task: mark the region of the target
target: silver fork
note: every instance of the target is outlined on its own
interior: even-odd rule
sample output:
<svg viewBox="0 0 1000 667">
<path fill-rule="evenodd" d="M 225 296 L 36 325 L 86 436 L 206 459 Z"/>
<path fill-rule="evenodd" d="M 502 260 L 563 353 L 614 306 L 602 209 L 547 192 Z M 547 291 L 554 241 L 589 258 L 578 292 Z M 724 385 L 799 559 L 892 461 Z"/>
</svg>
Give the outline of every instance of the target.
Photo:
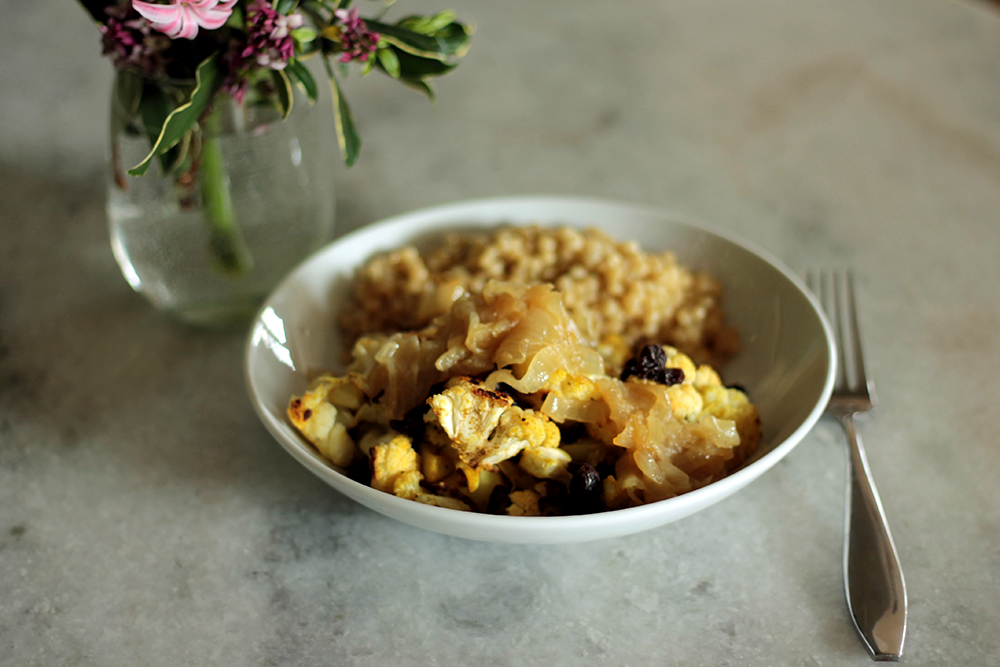
<svg viewBox="0 0 1000 667">
<path fill-rule="evenodd" d="M 844 551 L 845 591 L 854 626 L 874 661 L 898 661 L 902 655 L 906 626 L 907 601 L 904 580 L 885 515 L 854 420 L 857 414 L 870 411 L 874 403 L 874 389 L 865 370 L 855 302 L 852 273 L 810 273 L 806 274 L 808 285 L 820 300 L 836 334 L 838 356 L 836 384 L 826 412 L 841 422 L 850 445 L 846 507 Z"/>
</svg>

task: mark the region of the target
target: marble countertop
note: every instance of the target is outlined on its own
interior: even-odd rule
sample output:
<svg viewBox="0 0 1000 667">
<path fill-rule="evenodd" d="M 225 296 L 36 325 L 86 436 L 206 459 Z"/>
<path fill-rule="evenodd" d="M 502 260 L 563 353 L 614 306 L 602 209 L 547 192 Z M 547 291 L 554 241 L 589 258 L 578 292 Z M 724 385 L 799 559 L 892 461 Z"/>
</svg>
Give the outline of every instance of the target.
<svg viewBox="0 0 1000 667">
<path fill-rule="evenodd" d="M 151 309 L 123 280 L 109 248 L 103 208 L 109 65 L 102 59 L 96 30 L 74 2 L 2 0 L 0 31 L 0 422 L 0 665 L 146 665 L 737 665 L 827 667 L 868 663 L 846 614 L 841 571 L 845 447 L 836 423 L 821 422 L 787 458 L 744 491 L 694 517 L 626 538 L 563 546 L 494 545 L 441 536 L 396 523 L 342 498 L 290 458 L 259 424 L 245 395 L 241 363 L 246 332 L 187 329 Z M 908 583 L 910 616 L 905 663 L 919 665 L 1000 665 L 1000 438 L 1000 262 L 1000 15 L 987 5 L 952 0 L 724 1 L 447 2 L 479 28 L 464 65 L 439 84 L 437 106 L 389 81 L 353 79 L 348 91 L 366 143 L 358 165 L 338 172 L 338 229 L 345 231 L 408 209 L 478 196 L 535 193 L 592 195 L 673 209 L 713 222 L 757 243 L 792 266 L 854 266 L 869 360 L 879 393 L 878 413 L 861 425 Z M 438 3 L 402 1 L 400 7 L 435 10 Z"/>
</svg>

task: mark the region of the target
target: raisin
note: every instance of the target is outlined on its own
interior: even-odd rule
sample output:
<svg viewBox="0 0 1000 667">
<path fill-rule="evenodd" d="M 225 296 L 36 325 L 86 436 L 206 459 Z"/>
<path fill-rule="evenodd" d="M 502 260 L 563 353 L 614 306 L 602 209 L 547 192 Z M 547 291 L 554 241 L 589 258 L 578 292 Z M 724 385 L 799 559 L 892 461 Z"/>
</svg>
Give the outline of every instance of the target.
<svg viewBox="0 0 1000 667">
<path fill-rule="evenodd" d="M 664 379 L 660 381 L 663 384 L 670 386 L 683 383 L 685 379 L 685 375 L 683 370 L 679 368 L 671 368 L 664 368 Z"/>
<path fill-rule="evenodd" d="M 505 515 L 507 509 L 511 503 L 509 496 L 510 490 L 499 484 L 492 489 L 487 505 L 487 513 L 498 515 Z"/>
<path fill-rule="evenodd" d="M 370 485 L 372 478 L 372 474 L 370 466 L 370 460 L 366 457 L 360 457 L 353 460 L 346 471 L 348 478 L 365 485 Z"/>
<path fill-rule="evenodd" d="M 585 463 L 574 462 L 569 465 L 572 476 L 569 486 L 569 511 L 573 514 L 586 514 L 601 511 L 601 504 L 603 485 L 600 475 L 595 467 Z"/>
<path fill-rule="evenodd" d="M 605 461 L 600 461 L 595 467 L 601 479 L 606 478 L 615 474 L 615 467 L 613 462 Z"/>
<path fill-rule="evenodd" d="M 562 516 L 574 513 L 572 509 L 572 499 L 567 491 L 566 487 L 562 484 L 553 480 L 544 480 L 533 488 L 540 494 L 539 505 L 540 514 L 543 516 Z"/>
<path fill-rule="evenodd" d="M 646 345 L 641 352 L 641 354 L 645 354 L 649 356 L 650 362 L 658 367 L 664 366 L 667 360 L 666 354 L 661 345 Z"/>
<path fill-rule="evenodd" d="M 621 381 L 625 381 L 632 376 L 670 386 L 684 382 L 685 377 L 684 372 L 677 368 L 665 368 L 666 354 L 661 345 L 645 345 L 636 356 L 626 361 L 620 376 Z"/>
</svg>

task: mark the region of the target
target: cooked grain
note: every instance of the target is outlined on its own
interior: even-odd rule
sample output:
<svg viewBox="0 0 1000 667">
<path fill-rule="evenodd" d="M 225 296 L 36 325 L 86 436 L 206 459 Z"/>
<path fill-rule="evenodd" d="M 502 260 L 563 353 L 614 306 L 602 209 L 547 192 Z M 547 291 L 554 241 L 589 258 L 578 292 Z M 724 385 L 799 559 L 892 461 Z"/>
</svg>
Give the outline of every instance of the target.
<svg viewBox="0 0 1000 667">
<path fill-rule="evenodd" d="M 596 344 L 634 347 L 649 342 L 672 344 L 699 362 L 720 363 L 733 353 L 739 341 L 735 331 L 724 324 L 720 303 L 721 287 L 711 276 L 681 267 L 671 252 L 645 253 L 632 241 L 616 241 L 598 229 L 527 227 L 505 227 L 485 234 L 446 234 L 441 244 L 423 253 L 411 246 L 374 256 L 357 270 L 352 288 L 352 300 L 340 313 L 340 325 L 349 343 L 366 334 L 418 329 L 446 310 L 463 291 L 480 292 L 489 280 L 553 284 L 563 295 L 565 307 L 586 337 Z"/>
</svg>

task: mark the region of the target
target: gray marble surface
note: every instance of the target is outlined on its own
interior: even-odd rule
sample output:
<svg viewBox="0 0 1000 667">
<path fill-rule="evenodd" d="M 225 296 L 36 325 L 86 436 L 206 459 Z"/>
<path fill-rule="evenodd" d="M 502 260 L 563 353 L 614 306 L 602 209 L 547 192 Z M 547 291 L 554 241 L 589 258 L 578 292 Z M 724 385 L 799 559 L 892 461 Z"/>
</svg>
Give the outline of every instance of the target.
<svg viewBox="0 0 1000 667">
<path fill-rule="evenodd" d="M 0 665 L 784 665 L 822 667 L 868 663 L 846 616 L 841 576 L 844 445 L 836 426 L 823 421 L 784 462 L 738 495 L 698 515 L 647 533 L 581 545 L 536 547 L 482 544 L 422 532 L 363 509 L 330 490 L 287 456 L 258 423 L 244 393 L 241 364 L 244 332 L 190 330 L 153 311 L 122 279 L 108 245 L 102 202 L 110 66 L 100 56 L 96 31 L 75 2 L 3 0 L 0 27 L 0 591 Z M 849 264 L 857 270 L 869 359 L 879 390 L 879 412 L 861 426 L 908 579 L 910 610 L 907 665 L 1000 665 L 1000 438 L 1000 269 L 1000 18 L 985 5 L 949 0 L 790 0 L 459 2 L 448 3 L 478 26 L 473 49 L 457 72 L 440 83 L 437 107 L 385 80 L 351 80 L 349 93 L 367 145 L 357 166 L 337 174 L 341 232 L 411 208 L 478 196 L 533 193 L 594 195 L 681 210 L 740 233 L 796 267 Z M 400 1 L 400 6 L 438 10 L 438 3 Z"/>
</svg>

